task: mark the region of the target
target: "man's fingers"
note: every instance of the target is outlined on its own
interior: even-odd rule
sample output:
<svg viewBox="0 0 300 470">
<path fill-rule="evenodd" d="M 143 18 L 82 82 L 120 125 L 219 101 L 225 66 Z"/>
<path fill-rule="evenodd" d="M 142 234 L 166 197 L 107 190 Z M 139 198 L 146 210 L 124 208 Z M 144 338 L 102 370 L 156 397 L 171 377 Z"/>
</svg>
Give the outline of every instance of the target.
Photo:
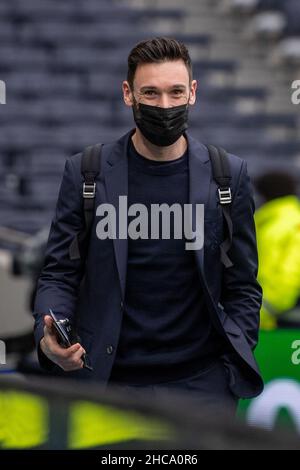
<svg viewBox="0 0 300 470">
<path fill-rule="evenodd" d="M 55 335 L 49 335 L 45 334 L 44 339 L 43 338 L 44 344 L 49 352 L 59 358 L 63 359 L 67 359 L 72 358 L 72 357 L 75 353 L 81 349 L 81 356 L 84 352 L 82 351 L 84 351 L 82 347 L 79 343 L 77 343 L 67 348 L 63 347 L 59 344 Z"/>
<path fill-rule="evenodd" d="M 65 352 L 65 355 L 63 356 L 64 360 L 71 364 L 80 362 L 80 360 L 82 356 L 85 352 L 81 345 L 77 345 L 79 346 L 75 349 L 68 348 Z"/>
<path fill-rule="evenodd" d="M 85 350 L 80 345 L 79 349 L 74 352 L 72 352 L 69 356 L 64 359 L 64 368 L 67 370 L 74 370 L 79 369 L 83 367 L 82 355 L 85 354 Z"/>
<path fill-rule="evenodd" d="M 68 348 L 67 351 L 68 351 L 72 354 L 79 350 L 79 348 L 83 349 L 81 345 L 79 344 L 81 343 L 77 343 L 73 345 Z"/>
<path fill-rule="evenodd" d="M 77 344 L 71 346 L 68 348 L 63 348 L 59 345 L 55 344 L 52 345 L 54 346 L 50 346 L 53 353 L 65 360 L 73 360 L 74 357 L 78 358 L 79 356 L 80 358 L 83 353 L 84 349 L 82 347 L 79 343 L 75 343 Z"/>
<path fill-rule="evenodd" d="M 83 366 L 83 360 L 81 359 L 83 354 L 85 354 L 85 350 L 80 346 L 79 345 L 79 349 L 65 357 L 63 359 L 61 362 L 61 367 L 66 371 L 76 370 L 82 368 Z M 70 353 L 70 351 L 67 352 Z"/>
<path fill-rule="evenodd" d="M 56 332 L 53 325 L 53 320 L 50 315 L 44 315 L 44 328 L 43 349 L 46 354 L 52 360 L 66 371 L 76 370 L 83 367 L 83 362 L 81 358 L 85 351 L 83 347 L 78 343 L 75 344 L 67 348 L 62 347 L 58 342 Z"/>
<path fill-rule="evenodd" d="M 80 360 L 82 356 L 85 352 L 83 348 L 81 346 L 80 349 L 74 353 L 73 352 L 72 358 L 71 356 L 72 361 L 76 362 Z"/>
<path fill-rule="evenodd" d="M 78 343 L 68 348 L 65 348 L 59 345 L 56 340 L 50 337 L 45 341 L 48 341 L 48 346 L 52 354 L 54 354 L 58 356 L 58 358 L 64 359 L 68 359 L 72 357 L 74 353 L 80 349 L 80 344 Z"/>
</svg>

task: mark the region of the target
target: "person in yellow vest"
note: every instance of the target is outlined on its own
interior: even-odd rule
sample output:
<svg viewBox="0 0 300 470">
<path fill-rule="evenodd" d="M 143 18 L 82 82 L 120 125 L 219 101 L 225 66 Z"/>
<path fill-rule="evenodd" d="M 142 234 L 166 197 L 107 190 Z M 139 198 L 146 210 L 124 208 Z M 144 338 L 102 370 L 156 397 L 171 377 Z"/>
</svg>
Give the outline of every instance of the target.
<svg viewBox="0 0 300 470">
<path fill-rule="evenodd" d="M 259 195 L 263 199 L 263 204 L 256 212 L 255 217 L 259 262 L 258 279 L 263 289 L 263 301 L 261 311 L 261 329 L 273 329 L 283 324 L 292 312 L 290 325 L 300 326 L 300 202 L 297 196 L 297 180 L 290 174 L 283 171 L 275 170 L 262 175 L 256 179 L 255 185 Z"/>
</svg>

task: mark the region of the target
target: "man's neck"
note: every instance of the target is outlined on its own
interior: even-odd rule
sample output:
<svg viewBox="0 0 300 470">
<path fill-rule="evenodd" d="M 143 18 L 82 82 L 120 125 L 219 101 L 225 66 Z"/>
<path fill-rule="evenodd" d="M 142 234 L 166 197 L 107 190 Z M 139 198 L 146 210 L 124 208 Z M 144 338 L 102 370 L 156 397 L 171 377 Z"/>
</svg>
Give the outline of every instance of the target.
<svg viewBox="0 0 300 470">
<path fill-rule="evenodd" d="M 173 144 L 169 146 L 163 147 L 157 146 L 148 141 L 142 134 L 138 128 L 136 128 L 136 132 L 133 134 L 132 139 L 133 144 L 137 152 L 146 158 L 152 160 L 161 161 L 165 161 L 174 160 L 181 157 L 185 152 L 187 148 L 187 144 L 186 137 L 182 136 Z"/>
</svg>

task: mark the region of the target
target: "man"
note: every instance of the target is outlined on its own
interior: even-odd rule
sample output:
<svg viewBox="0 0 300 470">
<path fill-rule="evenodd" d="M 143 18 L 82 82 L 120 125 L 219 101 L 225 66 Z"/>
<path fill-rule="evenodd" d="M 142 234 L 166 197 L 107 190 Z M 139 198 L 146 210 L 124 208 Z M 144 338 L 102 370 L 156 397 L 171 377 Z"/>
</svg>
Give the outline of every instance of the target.
<svg viewBox="0 0 300 470">
<path fill-rule="evenodd" d="M 105 203 L 112 204 L 120 221 L 119 196 L 128 196 L 128 208 L 142 203 L 149 210 L 156 204 L 204 205 L 204 247 L 187 251 L 184 238 L 164 238 L 160 232 L 158 237 L 105 237 L 99 234 L 99 212 L 95 214 L 84 269 L 84 260 L 70 260 L 69 248 L 75 237 L 83 230 L 81 153 L 67 159 L 55 215 L 50 232 L 44 267 L 39 280 L 35 308 L 35 332 L 41 364 L 48 368 L 55 367 L 62 375 L 139 387 L 162 387 L 194 390 L 198 396 L 213 403 L 235 403 L 238 397 L 251 397 L 260 393 L 263 385 L 253 353 L 257 340 L 262 291 L 257 281 L 257 254 L 253 217 L 254 207 L 246 163 L 233 155 L 229 155 L 233 198 L 231 213 L 233 224 L 233 238 L 230 255 L 233 266 L 225 269 L 221 262 L 219 248 L 224 236 L 222 211 L 217 198 L 217 186 L 212 177 L 211 165 L 207 148 L 186 133 L 189 106 L 195 104 L 197 83 L 192 77 L 192 66 L 188 51 L 184 45 L 170 38 L 156 38 L 138 44 L 129 55 L 127 80 L 122 83 L 125 105 L 132 107 L 136 128 L 116 142 L 102 147 L 101 174 L 97 180 L 96 208 Z M 60 317 L 66 317 L 76 324 L 82 342 L 65 349 L 57 343 L 51 319 L 47 314 L 50 308 Z M 89 353 L 94 372 L 83 369 L 82 354 Z"/>
</svg>

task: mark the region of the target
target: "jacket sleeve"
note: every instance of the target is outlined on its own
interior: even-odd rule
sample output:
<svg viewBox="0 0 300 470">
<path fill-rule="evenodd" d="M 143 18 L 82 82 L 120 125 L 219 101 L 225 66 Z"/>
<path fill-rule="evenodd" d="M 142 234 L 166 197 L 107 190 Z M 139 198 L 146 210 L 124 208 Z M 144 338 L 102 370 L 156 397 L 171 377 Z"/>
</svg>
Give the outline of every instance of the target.
<svg viewBox="0 0 300 470">
<path fill-rule="evenodd" d="M 243 332 L 252 350 L 255 348 L 258 340 L 259 324 L 259 317 L 262 300 L 262 290 L 257 280 L 258 264 L 258 259 L 254 218 L 255 205 L 254 203 L 252 186 L 247 171 L 247 165 L 243 160 L 241 168 L 231 212 L 233 227 L 233 237 L 232 244 L 229 254 L 230 258 L 233 262 L 233 266 L 224 270 L 222 296 L 223 305 L 227 314 L 236 322 Z"/>
<path fill-rule="evenodd" d="M 46 248 L 44 263 L 37 285 L 37 289 L 34 306 L 34 313 L 35 323 L 34 328 L 35 340 L 38 347 L 38 354 L 41 365 L 47 368 L 53 363 L 46 358 L 39 348 L 40 341 L 44 335 L 43 331 L 44 323 L 43 321 L 44 315 L 48 313 L 50 308 L 57 314 L 58 318 L 65 317 L 72 320 L 75 312 L 78 291 L 83 274 L 83 268 L 81 260 L 71 260 L 69 256 L 69 247 L 74 237 L 77 233 L 82 231 L 84 225 L 82 211 L 81 189 L 80 182 L 80 174 L 76 171 L 73 159 L 69 158 L 66 162 L 58 197 L 55 214 L 52 222 Z"/>
</svg>

